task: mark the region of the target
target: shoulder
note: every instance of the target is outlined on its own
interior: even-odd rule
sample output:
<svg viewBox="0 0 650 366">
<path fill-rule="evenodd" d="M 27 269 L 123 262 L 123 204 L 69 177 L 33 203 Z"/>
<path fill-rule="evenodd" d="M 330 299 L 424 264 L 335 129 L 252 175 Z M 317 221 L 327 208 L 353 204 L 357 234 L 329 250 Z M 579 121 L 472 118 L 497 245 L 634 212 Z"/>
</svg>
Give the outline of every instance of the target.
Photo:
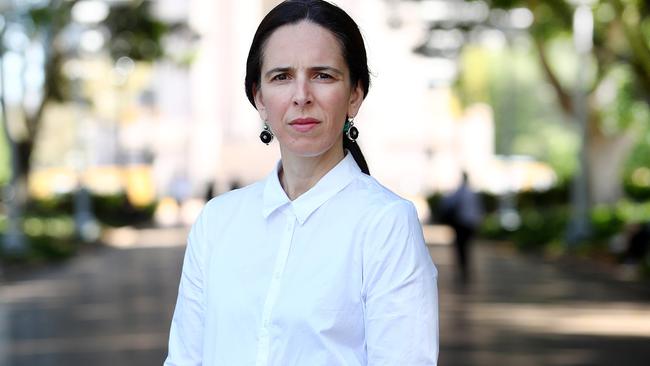
<svg viewBox="0 0 650 366">
<path fill-rule="evenodd" d="M 362 220 L 364 224 L 362 230 L 363 234 L 363 254 L 364 262 L 368 267 L 377 269 L 381 272 L 392 263 L 403 269 L 419 267 L 426 268 L 431 267 L 431 261 L 425 243 L 421 225 L 414 204 L 408 200 L 401 197 L 379 184 L 376 180 L 367 179 L 365 183 L 369 185 L 368 194 L 370 199 Z"/>
<path fill-rule="evenodd" d="M 367 215 L 375 217 L 378 216 L 397 216 L 401 217 L 415 213 L 415 207 L 411 202 L 401 197 L 381 184 L 373 177 L 363 174 L 350 184 L 350 193 L 354 196 L 353 202 L 361 207 L 364 207 Z"/>
<path fill-rule="evenodd" d="M 409 201 L 401 197 L 384 186 L 374 178 L 365 174 L 361 174 L 357 179 L 353 180 L 346 189 L 343 197 L 345 204 L 359 219 L 359 223 L 367 235 L 375 236 L 386 229 L 394 229 L 401 227 L 405 231 L 411 231 L 419 227 L 419 222 L 415 206 Z"/>
<path fill-rule="evenodd" d="M 350 184 L 348 187 L 351 192 L 356 196 L 358 200 L 363 200 L 365 204 L 376 205 L 384 205 L 404 201 L 408 202 L 392 191 L 384 186 L 373 177 L 362 173 L 360 173 Z"/>
</svg>

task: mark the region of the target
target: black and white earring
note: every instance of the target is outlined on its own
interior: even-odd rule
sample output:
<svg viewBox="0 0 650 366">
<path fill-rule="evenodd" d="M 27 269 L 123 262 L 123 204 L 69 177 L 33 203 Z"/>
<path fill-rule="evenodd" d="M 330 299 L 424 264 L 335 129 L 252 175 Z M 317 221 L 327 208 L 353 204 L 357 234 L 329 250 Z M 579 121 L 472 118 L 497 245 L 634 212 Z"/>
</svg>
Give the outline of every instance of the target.
<svg viewBox="0 0 650 366">
<path fill-rule="evenodd" d="M 263 130 L 260 134 L 259 137 L 262 142 L 267 145 L 273 140 L 274 136 L 269 127 L 267 123 L 264 123 Z"/>
<path fill-rule="evenodd" d="M 350 141 L 355 142 L 359 135 L 359 131 L 358 130 L 354 125 L 353 118 L 350 118 L 346 120 L 344 127 L 344 131 L 347 137 Z"/>
</svg>

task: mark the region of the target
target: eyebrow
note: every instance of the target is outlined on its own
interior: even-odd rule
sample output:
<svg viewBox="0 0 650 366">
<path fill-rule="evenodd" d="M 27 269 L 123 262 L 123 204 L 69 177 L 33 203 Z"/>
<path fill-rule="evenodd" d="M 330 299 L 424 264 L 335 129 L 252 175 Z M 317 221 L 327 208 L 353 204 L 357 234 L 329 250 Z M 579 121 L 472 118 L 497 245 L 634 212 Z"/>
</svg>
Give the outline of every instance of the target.
<svg viewBox="0 0 650 366">
<path fill-rule="evenodd" d="M 317 72 L 321 72 L 325 71 L 333 73 L 340 75 L 341 75 L 345 74 L 340 70 L 336 68 L 329 66 L 316 66 L 308 68 L 311 70 Z M 279 67 L 271 69 L 265 73 L 265 77 L 269 77 L 273 74 L 278 73 L 283 73 L 288 72 L 294 70 L 294 68 L 290 67 Z"/>
</svg>

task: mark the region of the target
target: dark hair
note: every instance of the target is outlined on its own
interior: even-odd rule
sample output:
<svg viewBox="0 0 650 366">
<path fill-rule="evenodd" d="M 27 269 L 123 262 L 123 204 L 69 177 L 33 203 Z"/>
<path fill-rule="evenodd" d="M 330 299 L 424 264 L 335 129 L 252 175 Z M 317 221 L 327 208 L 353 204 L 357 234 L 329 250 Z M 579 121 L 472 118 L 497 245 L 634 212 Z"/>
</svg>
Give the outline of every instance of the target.
<svg viewBox="0 0 650 366">
<path fill-rule="evenodd" d="M 353 86 L 360 85 L 363 91 L 363 98 L 367 95 L 370 84 L 369 72 L 364 42 L 358 26 L 348 14 L 337 6 L 322 0 L 287 0 L 274 7 L 262 20 L 254 36 L 247 59 L 245 83 L 246 94 L 250 102 L 255 106 L 253 88 L 259 87 L 260 81 L 264 45 L 272 33 L 281 26 L 295 24 L 304 20 L 310 21 L 327 29 L 334 34 L 340 43 L 343 56 L 350 71 L 350 81 Z M 351 152 L 356 162 L 364 173 L 369 174 L 369 170 L 364 157 L 357 143 L 350 141 L 343 133 L 343 147 Z"/>
</svg>

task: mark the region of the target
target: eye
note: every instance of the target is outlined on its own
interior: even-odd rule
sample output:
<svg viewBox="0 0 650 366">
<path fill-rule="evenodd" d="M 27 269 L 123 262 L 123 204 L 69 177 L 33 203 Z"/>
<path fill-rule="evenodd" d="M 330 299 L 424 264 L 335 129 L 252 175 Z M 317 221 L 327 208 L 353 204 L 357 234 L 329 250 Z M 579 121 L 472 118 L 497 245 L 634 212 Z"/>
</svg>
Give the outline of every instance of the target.
<svg viewBox="0 0 650 366">
<path fill-rule="evenodd" d="M 284 73 L 280 73 L 272 77 L 271 81 L 283 81 L 288 79 L 289 78 L 288 74 Z"/>
<path fill-rule="evenodd" d="M 332 76 L 326 73 L 320 72 L 315 75 L 316 80 L 317 79 L 331 79 L 332 77 Z"/>
</svg>

